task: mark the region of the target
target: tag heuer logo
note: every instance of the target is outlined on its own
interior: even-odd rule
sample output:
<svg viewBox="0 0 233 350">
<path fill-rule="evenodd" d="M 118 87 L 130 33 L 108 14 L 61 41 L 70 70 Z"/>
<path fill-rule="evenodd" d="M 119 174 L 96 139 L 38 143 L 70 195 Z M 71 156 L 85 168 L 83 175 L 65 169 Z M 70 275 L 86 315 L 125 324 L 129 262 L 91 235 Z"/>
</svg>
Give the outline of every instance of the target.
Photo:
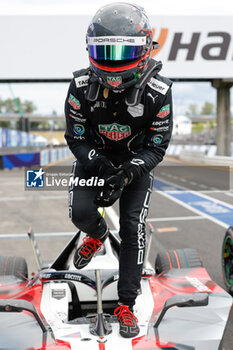
<svg viewBox="0 0 233 350">
<path fill-rule="evenodd" d="M 113 77 L 109 76 L 107 76 L 107 83 L 112 86 L 115 87 L 116 87 L 122 84 L 122 77 L 120 76 Z"/>
<path fill-rule="evenodd" d="M 89 75 L 84 75 L 86 76 L 83 76 L 75 78 L 76 87 L 79 88 L 84 87 L 82 86 L 87 86 L 88 84 L 89 79 Z"/>
<path fill-rule="evenodd" d="M 80 109 L 81 105 L 79 100 L 77 100 L 71 93 L 69 96 L 68 103 L 76 110 Z"/>
<path fill-rule="evenodd" d="M 115 123 L 111 124 L 109 124 L 99 125 L 99 133 L 106 136 L 109 139 L 114 141 L 118 141 L 123 139 L 126 138 L 131 135 L 131 130 L 130 126 L 126 125 L 122 125 Z"/>
<path fill-rule="evenodd" d="M 167 92 L 169 88 L 169 85 L 165 84 L 165 83 L 158 80 L 152 77 L 148 83 L 147 84 L 154 90 L 159 92 L 163 95 L 165 95 Z"/>
<path fill-rule="evenodd" d="M 167 117 L 165 116 L 169 115 L 170 111 L 170 104 L 168 104 L 162 107 L 157 115 L 157 117 L 162 118 Z"/>
</svg>

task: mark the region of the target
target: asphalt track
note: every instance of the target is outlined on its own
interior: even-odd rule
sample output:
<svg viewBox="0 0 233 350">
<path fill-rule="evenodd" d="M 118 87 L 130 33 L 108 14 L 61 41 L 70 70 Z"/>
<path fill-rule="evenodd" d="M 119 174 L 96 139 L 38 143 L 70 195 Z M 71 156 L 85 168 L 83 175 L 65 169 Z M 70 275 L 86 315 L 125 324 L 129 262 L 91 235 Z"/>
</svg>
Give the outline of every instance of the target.
<svg viewBox="0 0 233 350">
<path fill-rule="evenodd" d="M 197 249 L 203 260 L 204 264 L 212 279 L 224 288 L 221 269 L 221 248 L 223 237 L 228 226 L 233 223 L 233 188 L 232 173 L 226 168 L 195 166 L 172 159 L 167 158 L 156 170 L 155 175 L 154 189 L 148 217 L 148 221 L 154 226 L 153 238 L 150 255 L 150 261 L 153 265 L 157 251 L 169 249 L 191 247 Z M 25 173 L 24 169 L 0 171 L 0 255 L 15 255 L 24 256 L 28 263 L 30 273 L 36 272 L 37 268 L 34 259 L 30 243 L 26 237 L 27 230 L 31 225 L 38 236 L 38 242 L 41 253 L 44 260 L 53 260 L 71 237 L 77 231 L 68 218 L 68 197 L 66 191 L 25 191 Z M 111 229 L 118 230 L 118 208 L 116 203 L 113 208 L 108 210 L 105 215 Z M 231 315 L 228 325 L 224 345 L 225 350 L 233 350 L 233 316 Z M 72 158 L 59 164 L 65 165 L 71 168 Z M 186 189 L 186 195 L 180 189 Z"/>
</svg>

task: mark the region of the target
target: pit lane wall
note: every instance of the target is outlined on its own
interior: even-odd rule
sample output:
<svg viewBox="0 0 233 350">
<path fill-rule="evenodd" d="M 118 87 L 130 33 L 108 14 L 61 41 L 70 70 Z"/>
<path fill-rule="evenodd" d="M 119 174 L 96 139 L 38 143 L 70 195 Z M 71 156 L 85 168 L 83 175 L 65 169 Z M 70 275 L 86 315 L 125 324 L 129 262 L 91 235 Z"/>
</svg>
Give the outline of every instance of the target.
<svg viewBox="0 0 233 350">
<path fill-rule="evenodd" d="M 43 150 L 36 152 L 26 153 L 20 153 L 8 154 L 0 155 L 0 169 L 11 169 L 17 167 L 44 166 L 51 163 L 64 159 L 72 155 L 68 147 L 60 147 L 47 150 Z M 231 167 L 233 163 L 233 144 L 231 152 L 232 157 L 224 157 L 216 156 L 217 149 L 215 145 L 177 145 L 171 144 L 168 148 L 166 155 L 178 157 L 184 161 L 211 164 L 228 165 L 229 162 Z"/>
<path fill-rule="evenodd" d="M 174 156 L 186 162 L 221 166 L 226 166 L 233 167 L 233 142 L 231 148 L 231 157 L 223 156 L 219 156 L 215 153 L 217 153 L 217 146 L 215 145 L 170 145 L 166 153 L 166 155 L 170 156 Z"/>
<path fill-rule="evenodd" d="M 217 148 L 216 145 L 184 145 L 180 144 L 176 145 L 174 144 L 170 144 L 166 152 L 167 155 L 174 156 L 179 156 L 181 152 L 185 151 L 194 152 L 202 152 L 208 156 L 215 156 L 217 152 Z M 232 150 L 232 156 L 233 154 L 233 148 Z"/>
<path fill-rule="evenodd" d="M 11 169 L 20 167 L 43 166 L 66 158 L 72 155 L 68 147 L 61 147 L 59 148 L 55 148 L 47 150 L 43 150 L 36 152 L 26 153 L 22 153 L 6 154 L 0 155 L 0 169 Z"/>
</svg>

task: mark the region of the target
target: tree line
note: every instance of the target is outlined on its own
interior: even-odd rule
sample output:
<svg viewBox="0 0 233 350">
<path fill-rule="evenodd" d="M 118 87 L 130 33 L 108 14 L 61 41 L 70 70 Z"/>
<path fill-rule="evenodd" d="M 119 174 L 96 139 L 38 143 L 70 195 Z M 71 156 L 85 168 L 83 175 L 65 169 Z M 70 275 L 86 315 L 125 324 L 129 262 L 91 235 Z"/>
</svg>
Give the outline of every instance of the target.
<svg viewBox="0 0 233 350">
<path fill-rule="evenodd" d="M 214 104 L 211 103 L 206 101 L 200 111 L 198 104 L 194 103 L 189 105 L 188 110 L 186 112 L 186 116 L 190 116 L 201 115 L 213 115 L 215 112 L 215 108 Z"/>
<path fill-rule="evenodd" d="M 24 116 L 27 114 L 31 114 L 38 109 L 32 101 L 28 100 L 22 100 L 18 97 L 13 99 L 9 98 L 4 100 L 0 97 L 0 113 L 5 114 L 19 114 L 20 116 Z M 65 121 L 53 121 L 52 124 L 47 120 L 43 120 L 39 122 L 30 122 L 30 126 L 27 127 L 27 131 L 32 130 L 49 130 L 52 128 L 58 130 L 65 130 Z M 5 128 L 12 128 L 22 130 L 22 125 L 21 127 L 22 122 L 20 120 L 16 122 L 6 121 L 0 121 L 0 127 Z M 56 111 L 53 111 L 52 114 L 56 116 Z"/>
<path fill-rule="evenodd" d="M 0 98 L 0 113 L 1 113 L 28 114 L 33 113 L 37 108 L 33 102 L 28 100 L 25 100 L 23 101 L 18 97 L 13 99 L 9 98 L 8 98 L 4 100 Z"/>
</svg>

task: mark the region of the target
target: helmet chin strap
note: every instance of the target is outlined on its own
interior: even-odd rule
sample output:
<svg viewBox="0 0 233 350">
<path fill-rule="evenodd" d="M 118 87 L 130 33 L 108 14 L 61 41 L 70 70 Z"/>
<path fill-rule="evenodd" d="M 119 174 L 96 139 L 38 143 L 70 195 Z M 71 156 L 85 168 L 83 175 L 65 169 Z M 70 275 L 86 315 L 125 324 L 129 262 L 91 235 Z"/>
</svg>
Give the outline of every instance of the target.
<svg viewBox="0 0 233 350">
<path fill-rule="evenodd" d="M 90 75 L 89 83 L 87 88 L 86 95 L 85 96 L 86 100 L 93 102 L 97 100 L 99 94 L 100 88 L 99 80 L 98 79 L 96 75 L 90 70 L 89 71 L 89 77 Z"/>
<path fill-rule="evenodd" d="M 121 93 L 126 90 L 127 92 L 125 98 L 125 103 L 129 106 L 134 106 L 140 103 L 141 96 L 148 82 L 155 73 L 160 71 L 162 67 L 162 62 L 160 61 L 156 61 L 152 59 L 150 59 L 147 70 L 137 82 L 136 84 L 131 87 L 127 89 L 115 90 L 111 90 L 115 93 Z M 100 90 L 100 86 L 101 86 L 97 77 L 95 73 L 91 72 L 88 86 L 86 94 L 86 98 L 87 100 L 92 102 L 96 101 L 99 95 Z M 107 97 L 103 96 L 108 99 L 108 95 L 106 92 L 105 94 Z"/>
<path fill-rule="evenodd" d="M 129 106 L 134 106 L 140 103 L 141 96 L 146 86 L 146 85 L 151 78 L 151 77 L 155 75 L 155 72 L 159 72 L 161 70 L 162 66 L 162 62 L 151 59 L 149 62 L 147 70 L 137 82 L 137 83 L 130 88 L 129 88 L 125 98 L 125 103 Z"/>
</svg>

